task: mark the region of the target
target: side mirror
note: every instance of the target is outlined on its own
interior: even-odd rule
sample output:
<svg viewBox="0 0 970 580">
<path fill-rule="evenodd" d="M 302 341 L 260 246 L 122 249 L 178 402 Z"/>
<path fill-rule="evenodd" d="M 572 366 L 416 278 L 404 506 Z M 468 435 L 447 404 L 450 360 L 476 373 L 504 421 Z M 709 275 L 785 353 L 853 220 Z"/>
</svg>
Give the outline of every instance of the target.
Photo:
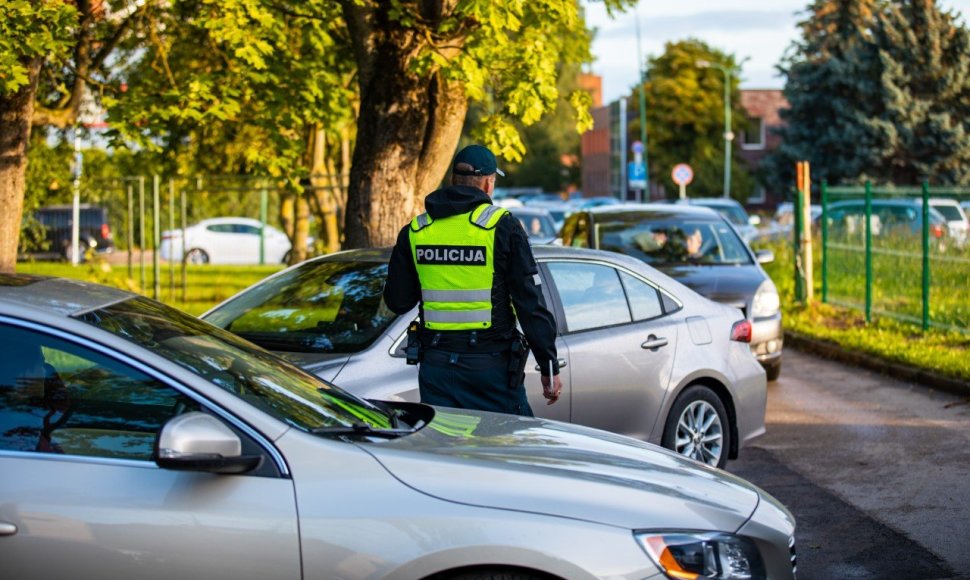
<svg viewBox="0 0 970 580">
<path fill-rule="evenodd" d="M 199 412 L 192 412 L 176 416 L 163 426 L 156 440 L 154 456 L 156 464 L 161 468 L 180 471 L 196 471 L 227 474 L 236 474 L 245 473 L 259 467 L 262 461 L 262 455 L 241 455 L 242 444 L 238 436 L 215 417 Z"/>
<path fill-rule="evenodd" d="M 759 226 L 761 223 L 761 217 L 758 215 L 751 215 L 750 217 L 749 215 L 748 223 L 753 226 Z"/>
<path fill-rule="evenodd" d="M 775 257 L 772 250 L 758 250 L 756 253 L 756 258 L 758 263 L 763 264 L 770 263 L 774 261 Z"/>
</svg>

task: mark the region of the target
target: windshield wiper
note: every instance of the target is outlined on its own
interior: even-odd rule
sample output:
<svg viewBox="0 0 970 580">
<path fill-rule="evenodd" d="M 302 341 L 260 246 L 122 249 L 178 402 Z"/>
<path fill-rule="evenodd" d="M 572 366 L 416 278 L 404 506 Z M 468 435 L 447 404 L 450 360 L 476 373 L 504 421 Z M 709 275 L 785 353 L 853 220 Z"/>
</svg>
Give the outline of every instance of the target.
<svg viewBox="0 0 970 580">
<path fill-rule="evenodd" d="M 355 422 L 349 426 L 323 427 L 312 429 L 311 433 L 318 435 L 340 436 L 345 435 L 370 436 L 388 438 L 394 438 L 405 435 L 414 433 L 415 429 L 408 428 L 404 429 L 399 428 L 385 429 L 375 428 L 363 422 Z"/>
</svg>

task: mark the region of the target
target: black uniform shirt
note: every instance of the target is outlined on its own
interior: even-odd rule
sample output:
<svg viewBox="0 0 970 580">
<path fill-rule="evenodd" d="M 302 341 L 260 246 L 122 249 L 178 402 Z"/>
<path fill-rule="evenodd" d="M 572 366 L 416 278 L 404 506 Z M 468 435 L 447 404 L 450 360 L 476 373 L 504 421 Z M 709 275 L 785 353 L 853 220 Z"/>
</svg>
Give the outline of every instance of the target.
<svg viewBox="0 0 970 580">
<path fill-rule="evenodd" d="M 507 214 L 501 218 L 496 226 L 493 261 L 495 272 L 492 289 L 492 328 L 476 332 L 476 343 L 472 346 L 469 331 L 435 331 L 422 329 L 420 337 L 423 345 L 428 348 L 435 334 L 439 335 L 436 348 L 454 352 L 492 352 L 508 348 L 514 333 L 516 315 L 537 362 L 546 375 L 551 360 L 554 368 L 554 374 L 558 374 L 557 354 L 555 345 L 556 327 L 555 319 L 547 307 L 539 285 L 538 270 L 527 236 L 519 221 Z M 420 283 L 411 252 L 408 224 L 400 231 L 389 262 L 387 281 L 384 290 L 384 301 L 391 310 L 399 314 L 405 314 L 421 301 Z M 433 219 L 440 219 L 469 212 L 483 203 L 492 204 L 489 197 L 483 190 L 467 186 L 450 186 L 427 195 L 425 202 L 426 210 Z"/>
</svg>

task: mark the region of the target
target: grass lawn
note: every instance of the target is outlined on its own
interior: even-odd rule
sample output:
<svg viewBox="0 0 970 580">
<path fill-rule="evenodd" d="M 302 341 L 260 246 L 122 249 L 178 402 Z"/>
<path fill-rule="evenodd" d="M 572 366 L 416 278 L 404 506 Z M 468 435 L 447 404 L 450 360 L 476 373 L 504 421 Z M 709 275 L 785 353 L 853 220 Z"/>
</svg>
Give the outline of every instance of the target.
<svg viewBox="0 0 970 580">
<path fill-rule="evenodd" d="M 189 266 L 187 270 L 185 300 L 181 299 L 180 268 L 175 268 L 174 293 L 168 264 L 162 263 L 159 281 L 159 300 L 193 315 L 198 315 L 247 287 L 282 269 L 282 265 L 248 266 L 229 266 L 205 265 Z M 150 262 L 146 265 L 144 291 L 140 287 L 140 271 L 136 263 L 132 277 L 128 278 L 127 265 L 110 265 L 102 261 L 95 261 L 75 267 L 63 262 L 21 262 L 17 264 L 17 273 L 65 277 L 99 283 L 140 293 L 152 297 L 154 280 Z"/>
<path fill-rule="evenodd" d="M 967 327 L 967 313 L 970 306 L 970 280 L 963 264 L 957 261 L 933 264 L 930 318 L 948 325 L 951 329 L 933 327 L 924 333 L 919 325 L 898 320 L 875 313 L 883 309 L 904 315 L 920 317 L 920 275 L 919 260 L 874 259 L 874 311 L 871 323 L 866 323 L 862 305 L 864 301 L 865 270 L 856 254 L 834 258 L 843 262 L 830 271 L 830 298 L 858 304 L 857 308 L 821 303 L 821 271 L 818 255 L 815 262 L 815 302 L 809 305 L 798 304 L 794 298 L 794 278 L 793 253 L 789 243 L 778 243 L 767 246 L 775 252 L 776 260 L 764 267 L 777 285 L 781 299 L 785 329 L 810 337 L 830 341 L 847 350 L 865 353 L 887 360 L 930 370 L 952 378 L 970 380 L 970 334 Z"/>
</svg>

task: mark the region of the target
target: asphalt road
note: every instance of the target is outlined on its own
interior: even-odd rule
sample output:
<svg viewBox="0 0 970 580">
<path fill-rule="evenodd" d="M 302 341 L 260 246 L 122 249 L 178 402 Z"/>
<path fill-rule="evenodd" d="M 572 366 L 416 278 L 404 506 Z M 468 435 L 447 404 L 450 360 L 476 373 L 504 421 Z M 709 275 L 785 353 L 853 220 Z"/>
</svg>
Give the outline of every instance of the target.
<svg viewBox="0 0 970 580">
<path fill-rule="evenodd" d="M 780 381 L 769 385 L 767 433 L 743 451 L 739 460 L 728 464 L 728 470 L 749 480 L 781 500 L 795 516 L 799 579 L 887 578 L 904 579 L 970 578 L 970 400 L 808 355 L 788 349 Z"/>
</svg>

